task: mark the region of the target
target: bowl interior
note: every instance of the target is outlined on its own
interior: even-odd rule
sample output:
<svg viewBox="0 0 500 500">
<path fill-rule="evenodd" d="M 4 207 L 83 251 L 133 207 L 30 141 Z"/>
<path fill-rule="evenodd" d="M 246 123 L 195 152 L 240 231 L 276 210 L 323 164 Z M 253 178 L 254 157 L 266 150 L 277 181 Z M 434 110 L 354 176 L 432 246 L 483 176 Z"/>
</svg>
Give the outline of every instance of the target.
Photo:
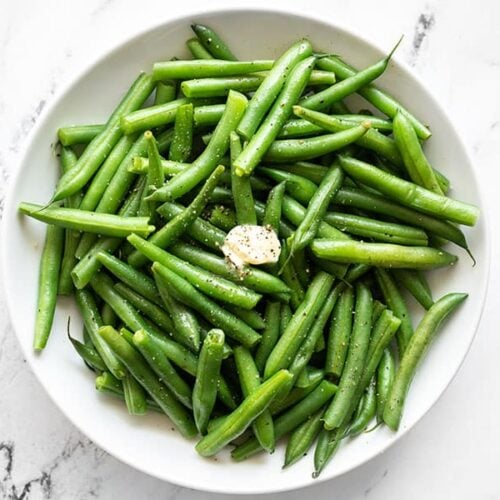
<svg viewBox="0 0 500 500">
<path fill-rule="evenodd" d="M 153 414 L 140 418 L 129 417 L 122 403 L 94 391 L 92 373 L 82 365 L 66 338 L 66 318 L 71 315 L 74 335 L 79 335 L 79 316 L 70 299 L 61 299 L 48 347 L 42 355 L 35 355 L 31 348 L 40 253 L 44 237 L 44 225 L 17 215 L 16 206 L 22 200 L 44 203 L 51 197 L 58 171 L 53 145 L 56 140 L 55 130 L 62 125 L 102 122 L 140 70 L 149 71 L 154 61 L 167 60 L 173 56 L 188 56 L 184 43 L 192 34 L 188 25 L 193 21 L 206 23 L 220 31 L 240 58 L 266 58 L 276 56 L 298 38 L 309 37 L 318 49 L 343 55 L 353 65 L 363 67 L 379 59 L 383 53 L 369 43 L 347 31 L 323 22 L 285 13 L 256 11 L 225 11 L 174 20 L 137 36 L 113 51 L 84 73 L 56 100 L 34 131 L 23 160 L 14 176 L 4 215 L 3 248 L 4 279 L 11 319 L 25 354 L 40 381 L 55 402 L 74 424 L 100 446 L 119 459 L 151 475 L 191 488 L 228 493 L 251 493 L 281 491 L 311 484 L 312 459 L 311 454 L 290 469 L 282 470 L 283 447 L 271 456 L 258 456 L 244 463 L 232 463 L 227 453 L 210 460 L 198 458 L 192 443 L 181 438 L 166 418 Z M 449 291 L 469 292 L 470 296 L 467 302 L 452 318 L 437 339 L 414 380 L 400 431 L 393 433 L 383 428 L 356 438 L 341 448 L 334 460 L 319 479 L 324 480 L 342 474 L 381 452 L 414 425 L 436 401 L 454 375 L 466 353 L 474 335 L 483 304 L 488 270 L 488 246 L 484 223 L 482 219 L 476 228 L 466 231 L 477 263 L 474 268 L 465 253 L 454 247 L 452 250 L 461 256 L 455 268 L 433 272 L 430 279 L 435 298 Z M 481 206 L 481 201 L 472 166 L 460 140 L 444 112 L 416 78 L 394 60 L 379 83 L 391 92 L 432 127 L 433 136 L 425 147 L 434 165 L 451 178 L 454 196 Z"/>
</svg>

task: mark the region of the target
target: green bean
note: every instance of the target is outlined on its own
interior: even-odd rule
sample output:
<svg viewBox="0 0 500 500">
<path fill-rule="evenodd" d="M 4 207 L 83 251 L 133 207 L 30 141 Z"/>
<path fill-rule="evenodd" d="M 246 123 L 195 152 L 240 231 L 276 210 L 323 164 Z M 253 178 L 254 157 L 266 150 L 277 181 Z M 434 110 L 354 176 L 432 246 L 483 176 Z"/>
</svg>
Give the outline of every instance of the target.
<svg viewBox="0 0 500 500">
<path fill-rule="evenodd" d="M 87 290 L 77 290 L 75 293 L 76 301 L 84 322 L 85 328 L 90 338 L 95 349 L 112 375 L 118 379 L 123 379 L 126 374 L 125 368 L 121 362 L 109 347 L 99 335 L 97 330 L 104 324 L 92 294 Z"/>
<path fill-rule="evenodd" d="M 264 155 L 264 160 L 276 162 L 285 162 L 307 160 L 328 154 L 343 148 L 356 141 L 366 133 L 369 125 L 366 123 L 337 133 L 299 139 L 278 140 L 273 142 Z"/>
<path fill-rule="evenodd" d="M 296 382 L 295 387 L 300 388 L 305 388 L 317 385 L 320 381 L 324 379 L 325 373 L 324 369 L 314 367 L 314 366 L 307 365 L 300 373 L 298 377 Z"/>
<path fill-rule="evenodd" d="M 156 85 L 155 96 L 154 101 L 154 105 L 160 105 L 175 100 L 176 94 L 176 85 L 175 81 L 170 81 L 162 82 L 158 82 Z"/>
<path fill-rule="evenodd" d="M 250 352 L 243 347 L 239 346 L 234 349 L 234 357 L 242 391 L 243 397 L 247 398 L 258 389 L 261 383 L 260 375 L 254 360 Z M 270 411 L 266 409 L 253 421 L 252 426 L 254 434 L 262 447 L 267 451 L 271 453 L 274 451 L 275 443 L 273 422 Z"/>
<path fill-rule="evenodd" d="M 370 128 L 366 133 L 355 142 L 360 146 L 373 151 L 386 158 L 399 167 L 403 167 L 403 160 L 396 144 L 394 140 L 382 134 L 375 129 Z M 298 106 L 294 106 L 293 110 L 294 114 L 317 126 L 321 127 L 326 131 L 337 133 L 343 131 L 348 130 L 357 125 L 356 122 L 342 120 L 333 115 L 328 115 Z M 365 121 L 360 123 L 372 124 L 371 117 L 365 117 Z"/>
<path fill-rule="evenodd" d="M 371 115 L 367 117 L 367 114 L 334 114 L 335 118 L 340 120 L 354 122 L 358 124 L 368 119 L 370 122 L 373 129 L 389 132 L 393 130 L 393 121 Z"/>
<path fill-rule="evenodd" d="M 283 467 L 288 467 L 299 460 L 306 455 L 311 446 L 318 436 L 322 428 L 322 419 L 324 412 L 324 408 L 319 410 L 319 411 L 312 415 L 297 428 L 293 431 L 288 440 L 285 453 L 285 459 Z"/>
<path fill-rule="evenodd" d="M 277 294 L 282 293 L 288 293 L 289 289 L 283 281 L 276 277 L 259 269 L 248 266 L 243 274 L 238 274 L 227 265 L 224 259 L 220 257 L 185 243 L 177 243 L 169 249 L 177 257 L 208 271 L 234 282 L 239 283 L 251 289 L 261 293 Z"/>
<path fill-rule="evenodd" d="M 106 303 L 104 303 L 101 308 L 101 312 L 100 310 L 103 325 L 109 325 L 115 327 L 118 325 L 118 318 L 111 307 Z"/>
<path fill-rule="evenodd" d="M 155 274 L 155 280 L 159 291 L 166 309 L 173 322 L 177 335 L 183 339 L 181 343 L 195 352 L 199 352 L 201 332 L 199 321 L 193 311 L 184 304 L 180 302 L 170 293 L 170 289 L 166 287 L 163 281 Z"/>
<path fill-rule="evenodd" d="M 315 239 L 311 244 L 311 249 L 316 256 L 323 259 L 328 259 L 338 263 L 361 263 L 381 267 L 397 268 L 430 269 L 452 265 L 457 261 L 457 257 L 444 251 L 428 247 L 394 245 L 389 243 L 367 243 L 356 241 L 340 241 L 324 239 Z"/>
<path fill-rule="evenodd" d="M 397 101 L 390 95 L 373 85 L 368 85 L 358 90 L 358 93 L 377 108 L 389 117 L 394 118 L 398 110 L 404 110 L 412 123 L 419 137 L 424 140 L 430 137 L 431 133 L 428 128 L 412 115 Z M 333 56 L 318 59 L 318 65 L 321 69 L 334 72 L 339 80 L 342 80 L 354 76 L 358 71 L 344 62 L 339 57 Z"/>
<path fill-rule="evenodd" d="M 193 403 L 193 411 L 195 423 L 198 430 L 202 435 L 206 434 L 207 426 L 215 404 L 217 393 L 217 383 L 222 361 L 222 353 L 224 341 L 224 334 L 222 330 L 214 329 L 208 333 L 203 342 L 199 357 L 196 378 L 194 386 L 192 399 Z"/>
<path fill-rule="evenodd" d="M 204 245 L 219 252 L 220 248 L 223 244 L 227 234 L 208 222 L 198 217 L 187 229 L 187 234 Z M 182 205 L 166 202 L 157 209 L 158 213 L 168 220 L 170 220 L 184 212 L 186 209 Z M 202 263 L 195 262 L 200 265 Z"/>
<path fill-rule="evenodd" d="M 92 211 L 98 207 L 111 180 L 115 175 L 123 161 L 127 158 L 129 152 L 134 145 L 137 138 L 136 136 L 129 136 L 127 137 L 122 137 L 114 147 L 92 180 L 81 201 L 79 208 L 82 210 Z M 98 211 L 102 211 L 100 208 Z"/>
<path fill-rule="evenodd" d="M 63 253 L 64 239 L 64 232 L 61 227 L 53 225 L 47 225 L 45 241 L 40 262 L 39 271 L 37 306 L 35 320 L 35 328 L 33 346 L 36 351 L 40 351 L 44 349 L 50 335 L 54 317 L 57 298 L 61 262 Z"/>
<path fill-rule="evenodd" d="M 351 335 L 353 314 L 354 294 L 352 287 L 346 287 L 342 292 L 335 306 L 331 319 L 328 336 L 327 349 L 325 368 L 326 373 L 340 379 L 342 374 L 349 346 L 349 340 Z"/>
<path fill-rule="evenodd" d="M 226 44 L 221 38 L 216 31 L 206 25 L 198 24 L 192 24 L 191 27 L 199 40 L 204 47 L 214 58 L 229 61 L 236 61 L 237 59 Z"/>
<path fill-rule="evenodd" d="M 147 145 L 148 157 L 148 168 L 146 178 L 146 187 L 144 190 L 141 200 L 140 206 L 138 211 L 138 215 L 147 217 L 152 221 L 157 207 L 157 203 L 146 200 L 146 197 L 150 191 L 153 191 L 160 188 L 164 182 L 164 172 L 161 162 L 161 158 L 156 141 L 151 131 L 147 130 L 143 135 Z"/>
<path fill-rule="evenodd" d="M 169 151 L 169 160 L 173 161 L 184 162 L 188 160 L 191 155 L 193 144 L 194 109 L 192 103 L 180 106 L 177 111 L 175 119 L 174 136 Z"/>
<path fill-rule="evenodd" d="M 224 171 L 224 166 L 219 166 L 212 172 L 200 191 L 186 209 L 168 221 L 161 229 L 151 236 L 150 242 L 162 248 L 167 248 L 178 239 L 197 218 L 198 218 L 208 202 L 211 193 L 218 183 L 221 175 Z M 147 258 L 138 251 L 134 251 L 128 258 L 128 262 L 132 265 L 136 267 L 143 265 L 147 262 Z"/>
<path fill-rule="evenodd" d="M 193 265 L 157 247 L 153 244 L 134 235 L 131 235 L 128 241 L 138 250 L 153 262 L 156 261 L 178 274 L 195 286 L 200 290 L 210 296 L 224 302 L 233 304 L 244 309 L 253 309 L 261 299 L 261 295 L 240 285 L 236 285 L 231 281 L 222 278 L 216 274 Z"/>
<path fill-rule="evenodd" d="M 272 169 L 275 169 L 293 174 L 304 178 L 316 184 L 320 184 L 321 181 L 328 170 L 328 167 L 326 167 L 312 163 L 303 161 L 289 164 L 279 164 L 273 165 Z"/>
<path fill-rule="evenodd" d="M 206 50 L 198 39 L 194 37 L 186 41 L 186 45 L 192 55 L 194 59 L 214 59 L 210 52 Z"/>
<path fill-rule="evenodd" d="M 260 335 L 242 321 L 205 296 L 194 287 L 182 278 L 157 262 L 152 265 L 154 276 L 162 281 L 168 290 L 173 290 L 176 298 L 197 311 L 208 321 L 216 327 L 223 329 L 228 336 L 248 347 L 255 345 L 260 339 Z"/>
<path fill-rule="evenodd" d="M 323 220 L 336 228 L 351 234 L 367 238 L 371 238 L 376 241 L 405 245 L 418 246 L 427 246 L 428 242 L 428 238 L 426 234 L 423 230 L 409 226 L 400 224 L 376 220 L 366 217 L 355 215 L 336 212 L 330 212 L 325 214 Z"/>
<path fill-rule="evenodd" d="M 467 243 L 463 234 L 457 227 L 449 223 L 418 212 L 386 199 L 382 196 L 357 189 L 343 187 L 337 193 L 334 202 L 341 205 L 361 209 L 396 218 L 414 226 L 420 227 L 433 234 L 442 236 L 446 239 L 455 243 L 463 248 L 467 249 Z"/>
<path fill-rule="evenodd" d="M 329 461 L 330 461 L 337 450 L 344 436 L 347 425 L 333 430 L 328 430 L 323 428 L 319 434 L 314 456 L 314 471 L 312 475 L 313 478 L 317 478 Z"/>
<path fill-rule="evenodd" d="M 467 294 L 461 293 L 451 293 L 444 296 L 435 302 L 431 308 L 427 311 L 409 342 L 401 360 L 383 412 L 383 421 L 393 430 L 397 430 L 399 426 L 406 397 L 417 367 L 423 357 L 440 326 L 442 322 L 449 314 L 455 310 L 457 306 L 467 298 Z"/>
<path fill-rule="evenodd" d="M 431 165 L 430 165 L 423 152 L 416 132 L 411 121 L 399 110 L 394 118 L 394 138 L 402 157 L 407 171 L 412 181 L 417 184 L 439 195 L 443 195 L 443 192 L 437 180 Z"/>
<path fill-rule="evenodd" d="M 259 167 L 258 171 L 261 173 L 278 182 L 286 183 L 286 190 L 290 195 L 292 197 L 303 204 L 308 204 L 318 189 L 318 187 L 314 182 L 293 173 L 273 168 Z"/>
<path fill-rule="evenodd" d="M 79 232 L 72 230 L 64 230 L 64 237 L 63 251 L 60 266 L 58 286 L 58 295 L 69 295 L 73 290 L 73 282 L 71 276 L 71 271 L 76 264 L 77 260 L 75 253 L 80 236 Z M 60 153 L 60 159 L 63 172 L 68 171 L 76 165 L 77 161 L 77 157 L 73 150 L 69 148 L 63 147 Z M 68 208 L 78 208 L 82 195 L 78 193 L 67 198 L 64 202 L 64 206 Z"/>
<path fill-rule="evenodd" d="M 302 138 L 310 136 L 315 136 L 320 135 L 324 133 L 324 129 L 308 121 L 300 119 L 289 119 L 283 126 L 280 132 L 277 137 L 279 139 L 283 139 Z M 355 124 L 351 125 L 355 127 Z"/>
<path fill-rule="evenodd" d="M 164 201 L 173 200 L 188 192 L 198 184 L 208 177 L 215 169 L 225 154 L 229 146 L 229 135 L 235 128 L 246 108 L 247 104 L 247 99 L 241 94 L 232 90 L 228 96 L 223 114 L 214 132 L 214 134 L 209 144 L 201 154 L 193 163 L 190 169 L 177 175 L 172 179 L 162 188 L 156 191 L 151 196 L 152 199 Z"/>
<path fill-rule="evenodd" d="M 367 355 L 370 339 L 372 308 L 373 299 L 370 290 L 365 286 L 361 284 L 356 284 L 356 300 L 354 320 L 347 356 L 340 380 L 338 393 L 326 411 L 324 419 L 326 429 L 331 430 L 340 427 L 345 421 L 348 416 L 352 398 L 355 394 L 361 381 L 362 371 Z"/>
<path fill-rule="evenodd" d="M 278 302 L 267 302 L 265 313 L 265 328 L 262 334 L 261 342 L 260 343 L 255 354 L 255 363 L 260 374 L 263 374 L 265 364 L 277 341 L 280 335 L 280 323 L 284 323 L 281 314 L 282 305 Z"/>
<path fill-rule="evenodd" d="M 135 416 L 141 416 L 147 413 L 146 393 L 142 387 L 131 375 L 127 375 L 122 381 L 124 397 L 127 408 L 129 414 Z"/>
<path fill-rule="evenodd" d="M 306 257 L 306 252 L 304 250 L 296 252 L 292 257 L 291 261 L 296 272 L 299 281 L 301 285 L 305 288 L 309 285 L 311 272 L 310 265 Z"/>
<path fill-rule="evenodd" d="M 257 217 L 255 211 L 252 189 L 249 177 L 242 177 L 237 174 L 235 162 L 242 150 L 241 142 L 236 132 L 231 132 L 230 137 L 231 167 L 231 186 L 234 202 L 237 222 L 239 225 L 248 224 L 257 225 Z"/>
<path fill-rule="evenodd" d="M 340 164 L 348 175 L 371 187 L 404 205 L 434 216 L 441 219 L 446 219 L 457 223 L 471 226 L 476 223 L 479 213 L 478 207 L 436 194 L 421 187 L 382 171 L 371 165 L 350 157 L 340 156 Z"/>
<path fill-rule="evenodd" d="M 337 83 L 326 89 L 302 100 L 300 104 L 306 108 L 315 110 L 327 108 L 334 102 L 341 100 L 357 91 L 373 81 L 384 73 L 393 54 L 399 44 L 399 42 L 385 58 L 370 66 L 361 71 L 357 72 L 353 75 L 343 79 Z"/>
<path fill-rule="evenodd" d="M 291 114 L 292 107 L 302 93 L 310 76 L 315 60 L 314 56 L 301 60 L 305 56 L 300 56 L 297 62 L 293 64 L 291 71 L 283 85 L 280 77 L 278 78 L 280 91 L 275 101 L 270 101 L 268 96 L 253 107 L 249 104 L 250 113 L 244 115 L 238 127 L 238 132 L 249 139 L 248 143 L 234 162 L 236 173 L 240 176 L 249 176 L 266 153 L 279 133 L 282 127 Z M 271 103 L 273 104 L 264 120 L 260 123 Z M 259 88 L 260 91 L 265 85 L 265 81 Z M 251 103 L 256 102 L 253 97 Z"/>
<path fill-rule="evenodd" d="M 386 402 L 390 391 L 394 381 L 396 366 L 395 361 L 390 349 L 386 348 L 384 351 L 377 370 L 376 390 L 377 404 L 377 419 L 381 421 Z"/>
<path fill-rule="evenodd" d="M 107 369 L 102 359 L 96 350 L 92 347 L 86 345 L 82 343 L 68 335 L 70 341 L 75 350 L 86 364 L 91 367 L 95 371 L 104 371 Z"/>
<path fill-rule="evenodd" d="M 382 269 L 376 269 L 375 274 L 380 288 L 389 307 L 401 321 L 401 325 L 397 335 L 398 344 L 400 355 L 404 352 L 405 348 L 413 334 L 413 328 L 410 314 L 405 301 L 398 288 L 392 276 L 389 272 Z"/>
<path fill-rule="evenodd" d="M 101 124 L 94 125 L 80 125 L 63 127 L 58 129 L 57 133 L 60 143 L 65 147 L 67 147 L 78 144 L 88 144 L 98 135 L 103 132 L 105 125 Z"/>
<path fill-rule="evenodd" d="M 197 452 L 203 456 L 210 456 L 215 454 L 231 441 L 243 433 L 254 420 L 267 408 L 274 398 L 279 395 L 284 386 L 290 381 L 291 375 L 285 370 L 280 370 L 262 384 L 246 398 L 238 408 L 228 415 L 222 424 L 213 431 L 204 437 L 197 443 L 196 448 Z"/>
<path fill-rule="evenodd" d="M 225 307 L 227 310 L 242 320 L 242 321 L 255 330 L 262 330 L 265 328 L 266 324 L 264 320 L 260 314 L 255 310 L 245 310 L 238 306 L 227 304 Z"/>
<path fill-rule="evenodd" d="M 318 232 L 320 224 L 334 195 L 341 185 L 343 180 L 343 175 L 341 170 L 335 163 L 329 170 L 311 199 L 306 210 L 304 217 L 291 238 L 290 247 L 291 254 L 303 249 L 313 240 Z"/>
<path fill-rule="evenodd" d="M 109 271 L 121 281 L 127 285 L 133 290 L 158 305 L 162 304 L 158 291 L 154 282 L 150 277 L 132 267 L 115 257 L 105 252 L 100 252 L 96 257 L 99 262 Z"/>
<path fill-rule="evenodd" d="M 327 322 L 330 317 L 341 290 L 340 286 L 335 286 L 329 293 L 322 307 L 319 311 L 315 319 L 314 323 L 311 327 L 306 337 L 299 348 L 289 367 L 289 371 L 294 377 L 295 381 L 305 369 L 311 358 L 314 353 L 319 337 L 322 335 Z"/>
<path fill-rule="evenodd" d="M 420 279 L 417 271 L 401 269 L 396 269 L 392 271 L 395 279 L 405 287 L 425 309 L 429 309 L 434 303 L 430 290 L 425 286 Z"/>
<path fill-rule="evenodd" d="M 169 390 L 159 382 L 156 375 L 147 364 L 140 354 L 115 330 L 112 327 L 107 326 L 99 328 L 99 333 L 122 361 L 130 372 L 168 416 L 184 437 L 193 437 L 197 433 L 190 416 Z"/>
<path fill-rule="evenodd" d="M 375 416 L 377 411 L 377 403 L 375 381 L 372 380 L 358 406 L 358 409 L 352 423 L 350 424 L 348 432 L 350 437 L 354 437 L 365 431 L 368 425 Z"/>
<path fill-rule="evenodd" d="M 59 227 L 85 231 L 113 237 L 124 237 L 134 232 L 139 234 L 145 236 L 155 230 L 154 226 L 148 224 L 147 218 L 143 217 L 126 217 L 110 214 L 97 214 L 92 212 L 75 209 L 60 207 L 53 205 L 45 207 L 35 204 L 23 202 L 19 204 L 19 211 L 24 214 L 46 223 L 56 225 Z"/>
<path fill-rule="evenodd" d="M 150 76 L 142 73 L 136 80 L 132 86 L 108 120 L 103 131 L 93 139 L 79 159 L 75 168 L 63 175 L 59 181 L 55 193 L 53 197 L 53 201 L 61 200 L 79 191 L 88 181 L 94 174 L 101 165 L 113 147 L 119 140 L 122 134 L 119 123 L 122 116 L 140 107 L 151 93 L 153 89 L 153 82 Z"/>
<path fill-rule="evenodd" d="M 244 93 L 257 91 L 269 73 L 263 72 L 253 74 L 246 76 L 234 76 L 219 78 L 206 78 L 183 81 L 181 85 L 182 90 L 185 96 L 189 98 L 201 98 L 226 96 L 230 90 L 235 90 Z M 306 86 L 317 86 L 330 85 L 335 83 L 335 77 L 333 73 L 320 71 L 312 71 Z M 321 128 L 313 126 L 305 121 L 304 124 L 285 124 L 285 134 L 300 135 L 307 134 L 312 132 L 321 131 Z"/>
<path fill-rule="evenodd" d="M 337 389 L 335 385 L 327 381 L 322 381 L 318 386 L 303 399 L 291 408 L 274 420 L 274 428 L 276 441 L 295 429 L 313 414 L 325 405 L 332 397 L 335 393 Z M 231 453 L 232 458 L 237 461 L 241 461 L 254 455 L 262 450 L 261 446 L 254 437 L 244 443 L 236 447 Z"/>
<path fill-rule="evenodd" d="M 153 129 L 157 127 L 166 125 L 174 122 L 178 110 L 181 106 L 190 103 L 189 99 L 185 98 L 180 98 L 169 102 L 140 109 L 131 112 L 121 117 L 120 125 L 122 132 L 127 135 Z"/>
<path fill-rule="evenodd" d="M 333 283 L 334 278 L 330 275 L 320 271 L 314 278 L 307 291 L 304 299 L 295 312 L 291 320 L 283 334 L 278 341 L 270 354 L 265 367 L 264 374 L 265 378 L 268 378 L 282 368 L 287 368 L 291 363 L 294 358 L 314 321 L 316 316 L 323 306 L 326 300 Z"/>
<path fill-rule="evenodd" d="M 221 118 L 225 109 L 225 104 L 217 104 L 211 105 L 198 106 L 194 108 L 194 114 L 193 118 L 195 127 L 199 127 L 217 125 Z"/>
<path fill-rule="evenodd" d="M 293 310 L 295 311 L 303 301 L 305 295 L 305 291 L 299 279 L 290 254 L 287 243 L 284 240 L 282 247 L 278 264 L 283 281 L 286 283 L 290 290 L 290 304 Z"/>
<path fill-rule="evenodd" d="M 182 404 L 188 408 L 192 408 L 192 392 L 189 386 L 178 374 L 170 362 L 168 358 L 155 341 L 148 333 L 143 330 L 138 330 L 133 336 L 133 344 L 141 353 L 151 368 L 165 385 Z"/>
<path fill-rule="evenodd" d="M 372 320 L 372 324 L 375 324 L 376 322 L 379 318 L 383 311 L 387 309 L 387 305 L 383 303 L 378 300 L 374 300 L 373 303 Z"/>
</svg>

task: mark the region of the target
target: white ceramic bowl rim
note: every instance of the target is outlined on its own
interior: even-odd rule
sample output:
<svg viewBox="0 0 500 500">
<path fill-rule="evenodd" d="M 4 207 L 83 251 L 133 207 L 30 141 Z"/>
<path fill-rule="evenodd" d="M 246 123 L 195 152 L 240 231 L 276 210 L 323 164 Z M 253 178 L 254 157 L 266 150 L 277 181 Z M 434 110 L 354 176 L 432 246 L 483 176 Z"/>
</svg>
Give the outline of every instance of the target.
<svg viewBox="0 0 500 500">
<path fill-rule="evenodd" d="M 357 38 L 377 51 L 383 51 L 379 46 L 355 31 L 339 25 L 293 9 L 277 7 L 268 7 L 250 8 L 243 6 L 236 6 L 229 9 L 211 9 L 207 11 L 167 18 L 138 32 L 115 46 L 81 71 L 60 90 L 49 106 L 45 108 L 25 142 L 24 152 L 19 161 L 19 166 L 24 163 L 31 143 L 53 107 L 76 86 L 78 82 L 106 59 L 128 45 L 133 44 L 146 34 L 165 26 L 183 21 L 188 24 L 197 17 L 210 18 L 235 13 L 241 14 L 250 13 L 259 14 L 266 13 L 296 17 L 322 24 L 341 33 Z M 248 494 L 288 491 L 287 486 L 245 489 L 245 487 L 229 490 L 215 485 L 209 486 L 196 484 L 196 474 L 193 474 L 193 483 L 178 480 L 166 471 L 161 479 L 190 488 L 196 488 L 217 493 Z M 472 174 L 475 179 L 477 188 L 483 209 L 481 217 L 486 221 L 484 225 L 486 246 L 486 256 L 484 280 L 481 287 L 483 294 L 480 299 L 482 304 L 474 323 L 476 332 L 483 312 L 489 277 L 490 253 L 491 242 L 487 211 L 485 207 L 485 197 L 481 190 L 481 185 L 477 180 L 477 172 L 473 170 Z M 309 486 L 341 475 L 361 465 L 382 453 L 405 435 L 411 427 L 402 430 L 375 453 L 369 454 L 361 458 L 355 466 L 344 469 L 327 470 L 317 479 L 305 482 L 293 488 Z M 8 230 L 7 226 L 8 214 L 15 209 L 11 205 L 20 170 L 13 173 L 7 193 L 1 235 L 2 275 L 6 274 L 8 264 L 7 260 Z M 393 59 L 398 66 L 424 89 L 432 103 L 445 116 L 447 115 L 441 105 L 427 89 L 421 79 L 403 62 L 399 60 L 396 55 Z M 147 474 L 152 474 L 149 470 L 123 456 L 119 456 L 92 436 L 92 432 L 75 424 L 82 433 L 86 434 L 103 449 L 125 463 Z M 36 364 L 32 363 L 24 344 L 20 342 L 25 357 L 29 360 L 31 368 L 40 381 L 40 378 Z M 5 285 L 5 294 L 9 313 L 13 308 L 14 298 Z M 55 400 L 49 388 L 42 384 L 48 395 L 64 414 L 65 408 Z M 449 384 L 465 359 L 466 352 L 449 381 Z M 464 147 L 468 162 L 472 164 L 468 149 Z M 439 398 L 436 398 L 419 420 L 423 417 Z M 11 317 L 16 335 L 18 331 L 14 319 Z M 472 343 L 472 336 L 469 348 Z"/>
</svg>

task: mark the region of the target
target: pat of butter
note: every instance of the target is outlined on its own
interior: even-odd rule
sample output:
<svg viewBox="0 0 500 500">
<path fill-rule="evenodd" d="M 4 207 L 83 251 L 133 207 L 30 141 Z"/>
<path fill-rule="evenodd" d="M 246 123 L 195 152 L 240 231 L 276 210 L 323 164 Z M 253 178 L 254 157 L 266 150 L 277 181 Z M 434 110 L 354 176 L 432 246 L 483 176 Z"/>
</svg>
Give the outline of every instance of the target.
<svg viewBox="0 0 500 500">
<path fill-rule="evenodd" d="M 230 230 L 226 237 L 223 245 L 221 248 L 228 261 L 238 269 L 242 269 L 249 264 L 258 265 L 278 262 L 281 249 L 280 241 L 272 228 L 255 225 L 246 224 L 244 225 L 239 225 Z"/>
</svg>

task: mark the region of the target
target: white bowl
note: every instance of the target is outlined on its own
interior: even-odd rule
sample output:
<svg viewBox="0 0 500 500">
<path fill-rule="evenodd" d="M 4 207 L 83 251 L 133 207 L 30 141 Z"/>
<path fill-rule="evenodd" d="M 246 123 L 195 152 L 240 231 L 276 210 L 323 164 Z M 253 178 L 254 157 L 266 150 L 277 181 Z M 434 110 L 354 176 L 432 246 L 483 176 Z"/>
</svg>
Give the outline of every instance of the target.
<svg viewBox="0 0 500 500">
<path fill-rule="evenodd" d="M 153 414 L 140 419 L 128 416 L 123 404 L 94 390 L 93 375 L 80 361 L 65 336 L 67 316 L 72 315 L 73 330 L 78 330 L 79 316 L 70 300 L 61 299 L 48 347 L 40 356 L 33 353 L 32 345 L 39 261 L 45 230 L 43 225 L 17 214 L 16 207 L 21 200 L 43 203 L 50 199 L 57 177 L 57 163 L 53 150 L 56 129 L 61 125 L 103 122 L 140 70 L 150 70 L 152 62 L 187 55 L 184 43 L 192 34 L 189 26 L 192 21 L 205 23 L 217 29 L 241 58 L 264 58 L 276 56 L 298 38 L 308 36 L 320 50 L 343 55 L 353 65 L 364 67 L 379 59 L 390 47 L 383 51 L 353 33 L 322 21 L 282 12 L 251 10 L 234 10 L 202 14 L 169 21 L 134 37 L 105 56 L 76 78 L 44 114 L 31 136 L 23 158 L 13 178 L 5 207 L 2 238 L 4 279 L 10 316 L 25 355 L 37 377 L 55 403 L 77 427 L 98 445 L 122 461 L 153 476 L 190 488 L 225 493 L 262 493 L 294 489 L 341 475 L 379 454 L 405 434 L 431 408 L 455 375 L 471 344 L 480 318 L 486 292 L 489 260 L 489 244 L 484 216 L 475 228 L 465 230 L 478 264 L 474 268 L 465 253 L 456 247 L 451 248 L 461 256 L 455 268 L 431 272 L 431 284 L 436 298 L 449 291 L 469 292 L 470 296 L 439 335 L 419 370 L 411 388 L 400 430 L 396 434 L 383 427 L 361 436 L 343 446 L 319 479 L 312 480 L 312 454 L 289 469 L 282 470 L 283 452 L 281 445 L 272 456 L 261 455 L 242 463 L 233 463 L 227 453 L 209 460 L 197 456 L 192 443 L 180 437 L 166 418 Z M 425 147 L 433 164 L 452 179 L 454 196 L 484 208 L 473 168 L 462 142 L 439 104 L 409 70 L 397 61 L 397 56 L 378 83 L 402 101 L 432 128 L 433 136 Z"/>
</svg>

